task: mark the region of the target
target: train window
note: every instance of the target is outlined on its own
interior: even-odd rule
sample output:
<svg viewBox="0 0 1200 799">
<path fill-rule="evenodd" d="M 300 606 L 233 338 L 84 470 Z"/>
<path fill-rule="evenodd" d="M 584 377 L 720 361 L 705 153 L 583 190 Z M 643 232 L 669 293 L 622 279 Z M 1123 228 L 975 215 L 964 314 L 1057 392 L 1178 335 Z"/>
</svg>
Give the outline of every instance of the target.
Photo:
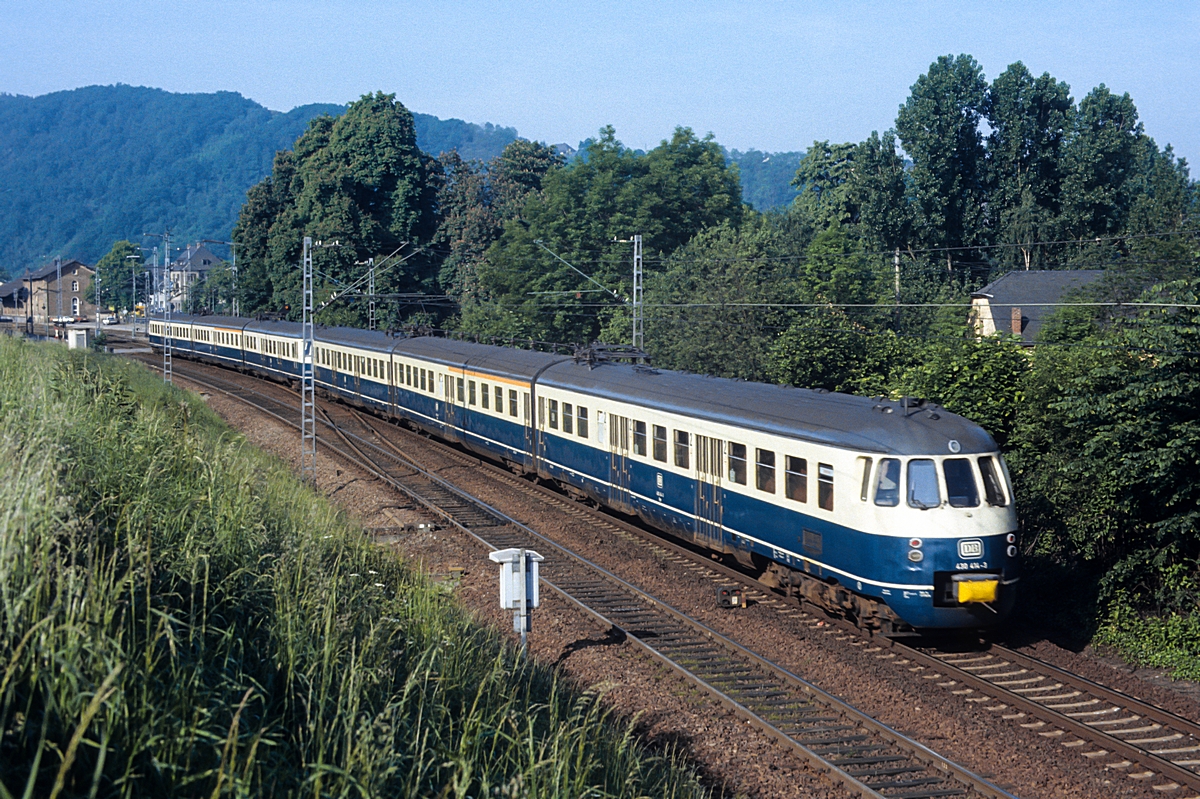
<svg viewBox="0 0 1200 799">
<path fill-rule="evenodd" d="M 860 501 L 867 502 L 870 486 L 871 468 L 873 463 L 873 459 L 869 457 L 863 457 L 858 459 L 863 463 L 863 470 L 860 494 Z"/>
<path fill-rule="evenodd" d="M 577 422 L 576 427 L 578 436 L 586 439 L 588 436 L 588 408 L 579 405 L 576 410 L 577 414 L 576 419 Z"/>
<path fill-rule="evenodd" d="M 900 468 L 900 460 L 892 458 L 881 459 L 876 479 L 876 485 L 874 503 L 878 506 L 893 507 L 899 504 Z"/>
<path fill-rule="evenodd" d="M 481 403 L 483 409 L 489 409 L 489 394 L 490 390 L 487 383 L 481 383 Z"/>
<path fill-rule="evenodd" d="M 476 405 L 477 389 L 475 381 L 468 381 L 468 403 L 472 406 Z"/>
<path fill-rule="evenodd" d="M 994 460 L 991 456 L 979 457 L 978 461 L 983 480 L 986 502 L 991 506 L 1003 507 L 1007 505 L 1007 500 L 1002 487 L 1002 482 L 997 472 Z"/>
<path fill-rule="evenodd" d="M 558 402 L 553 399 L 549 399 L 549 427 L 552 429 L 558 429 Z"/>
<path fill-rule="evenodd" d="M 802 503 L 807 501 L 807 459 L 785 456 L 785 494 L 788 498 Z"/>
<path fill-rule="evenodd" d="M 569 403 L 563 403 L 562 408 L 562 431 L 567 434 L 572 434 L 574 431 L 574 419 L 573 415 L 574 411 L 573 406 Z"/>
<path fill-rule="evenodd" d="M 635 454 L 644 457 L 647 453 L 647 430 L 646 423 L 634 420 L 633 423 L 633 450 Z"/>
<path fill-rule="evenodd" d="M 464 378 L 456 378 L 457 399 L 460 404 L 465 401 L 464 390 Z"/>
<path fill-rule="evenodd" d="M 496 385 L 495 390 L 495 409 L 497 413 L 503 413 L 504 400 L 504 396 L 502 387 Z"/>
<path fill-rule="evenodd" d="M 745 445 L 729 442 L 728 466 L 729 476 L 730 480 L 741 485 L 745 485 L 747 481 L 747 457 Z"/>
<path fill-rule="evenodd" d="M 508 393 L 509 397 L 509 415 L 512 417 L 518 417 L 518 399 L 516 390 L 510 389 Z"/>
<path fill-rule="evenodd" d="M 947 491 L 949 504 L 953 507 L 977 507 L 979 503 L 979 497 L 978 488 L 970 461 L 966 458 L 951 458 L 943 461 L 943 470 Z"/>
<path fill-rule="evenodd" d="M 531 425 L 532 420 L 531 417 L 531 401 L 529 392 L 523 392 L 523 401 L 524 421 L 527 426 Z"/>
<path fill-rule="evenodd" d="M 775 493 L 775 452 L 770 450 L 756 449 L 756 486 L 758 490 L 770 493 Z"/>
<path fill-rule="evenodd" d="M 818 505 L 822 510 L 833 511 L 834 507 L 833 487 L 834 475 L 832 466 L 828 464 L 818 463 Z"/>
<path fill-rule="evenodd" d="M 426 370 L 422 368 L 420 371 L 420 388 L 422 391 L 427 390 L 427 375 Z"/>
<path fill-rule="evenodd" d="M 674 462 L 676 467 L 686 469 L 690 468 L 690 435 L 687 431 L 675 430 L 674 453 Z"/>
<path fill-rule="evenodd" d="M 652 429 L 653 437 L 653 457 L 655 461 L 667 462 L 667 433 L 666 428 L 658 425 L 653 425 Z"/>
<path fill-rule="evenodd" d="M 908 464 L 907 504 L 911 507 L 926 509 L 935 508 L 940 505 L 940 490 L 938 484 L 936 467 L 932 459 L 912 459 Z"/>
</svg>

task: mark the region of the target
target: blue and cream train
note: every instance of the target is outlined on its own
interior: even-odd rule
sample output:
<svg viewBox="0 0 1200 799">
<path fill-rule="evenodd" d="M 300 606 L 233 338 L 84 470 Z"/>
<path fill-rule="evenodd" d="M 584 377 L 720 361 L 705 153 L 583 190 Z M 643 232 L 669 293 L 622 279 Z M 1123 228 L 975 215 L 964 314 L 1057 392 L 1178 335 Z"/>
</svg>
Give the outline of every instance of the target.
<svg viewBox="0 0 1200 799">
<path fill-rule="evenodd" d="M 314 363 L 317 388 L 562 485 L 567 491 L 629 514 L 758 570 L 763 581 L 887 633 L 912 628 L 975 628 L 996 624 L 1011 610 L 1018 575 L 1017 522 L 1008 473 L 994 440 L 979 426 L 934 406 L 723 379 L 433 337 L 401 337 L 349 328 L 317 328 Z M 291 381 L 300 377 L 301 325 L 218 316 L 184 317 L 150 323 L 150 342 L 159 348 L 169 336 L 173 352 Z"/>
</svg>

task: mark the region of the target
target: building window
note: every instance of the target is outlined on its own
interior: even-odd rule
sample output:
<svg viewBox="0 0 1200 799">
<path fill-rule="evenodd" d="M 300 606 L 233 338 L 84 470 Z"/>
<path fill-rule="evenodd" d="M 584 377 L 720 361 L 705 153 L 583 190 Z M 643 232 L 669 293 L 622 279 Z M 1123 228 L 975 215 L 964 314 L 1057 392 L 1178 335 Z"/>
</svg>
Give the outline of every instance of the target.
<svg viewBox="0 0 1200 799">
<path fill-rule="evenodd" d="M 73 297 L 71 302 L 72 314 L 74 316 L 78 316 L 80 308 L 80 302 L 78 297 Z"/>
<path fill-rule="evenodd" d="M 77 280 L 73 280 L 71 284 L 71 292 L 79 292 L 79 283 Z"/>
</svg>

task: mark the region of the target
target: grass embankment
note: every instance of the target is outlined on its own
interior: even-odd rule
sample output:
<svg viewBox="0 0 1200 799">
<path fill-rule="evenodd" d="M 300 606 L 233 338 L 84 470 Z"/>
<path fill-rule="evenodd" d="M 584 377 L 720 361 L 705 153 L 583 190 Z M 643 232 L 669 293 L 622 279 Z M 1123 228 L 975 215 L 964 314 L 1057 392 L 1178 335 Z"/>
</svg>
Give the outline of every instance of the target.
<svg viewBox="0 0 1200 799">
<path fill-rule="evenodd" d="M 0 351 L 0 620 L 3 636 L 0 684 L 0 796 L 562 796 L 702 796 L 707 792 L 672 757 L 649 752 L 601 709 L 596 696 L 572 690 L 546 669 L 531 665 L 393 557 L 377 550 L 325 500 L 303 488 L 281 464 L 250 447 L 194 397 L 166 387 L 139 366 L 53 347 L 3 340 Z"/>
</svg>

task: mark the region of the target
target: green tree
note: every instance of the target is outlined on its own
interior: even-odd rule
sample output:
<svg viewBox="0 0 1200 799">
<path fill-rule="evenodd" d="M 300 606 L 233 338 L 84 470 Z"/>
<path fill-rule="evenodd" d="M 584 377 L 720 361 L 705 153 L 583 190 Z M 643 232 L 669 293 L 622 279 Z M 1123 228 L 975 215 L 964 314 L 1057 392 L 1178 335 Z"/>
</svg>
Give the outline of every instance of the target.
<svg viewBox="0 0 1200 799">
<path fill-rule="evenodd" d="M 392 96 L 379 92 L 352 103 L 340 118 L 318 117 L 297 141 L 292 155 L 278 155 L 271 177 L 251 190 L 233 235 L 243 248 L 239 266 L 246 276 L 242 301 L 247 310 L 279 310 L 299 307 L 301 286 L 298 268 L 304 236 L 341 245 L 319 251 L 316 267 L 322 275 L 321 292 L 330 292 L 361 277 L 367 258 L 380 259 L 407 244 L 410 252 L 432 239 L 436 229 L 436 195 L 441 172 L 436 162 L 417 148 L 412 114 Z M 418 255 L 402 265 L 380 270 L 375 287 L 378 293 L 423 292 L 435 288 L 436 259 L 429 255 Z M 365 319 L 365 302 L 340 307 L 324 321 L 361 322 Z M 398 306 L 384 304 L 382 324 L 399 324 L 404 314 Z"/>
<path fill-rule="evenodd" d="M 980 126 L 987 95 L 987 85 L 980 65 L 970 55 L 948 56 L 940 56 L 912 87 L 910 96 L 900 109 L 896 121 L 896 130 L 905 151 L 912 160 L 910 176 L 917 215 L 915 230 L 921 246 L 932 248 L 960 247 L 986 243 L 985 196 L 984 186 L 985 152 Z M 947 251 L 945 258 L 948 267 L 952 265 L 952 255 Z"/>
<path fill-rule="evenodd" d="M 1010 66 L 993 81 L 987 95 L 986 112 L 991 132 L 987 140 L 988 205 L 993 217 L 991 223 L 999 242 L 1017 244 L 1015 248 L 1001 250 L 1002 264 L 1027 268 L 1040 265 L 1047 252 L 1031 243 L 1057 239 L 1063 179 L 1063 150 L 1070 131 L 1073 102 L 1066 84 L 1058 82 L 1047 73 L 1035 78 L 1019 60 Z"/>
<path fill-rule="evenodd" d="M 909 187 L 903 158 L 897 150 L 894 132 L 888 131 L 882 136 L 875 132 L 865 141 L 858 145 L 853 156 L 854 172 L 847 191 L 848 199 L 857 210 L 857 231 L 869 248 L 878 250 L 911 249 L 914 244 L 914 208 L 909 196 Z"/>
<path fill-rule="evenodd" d="M 793 211 L 802 215 L 815 229 L 822 230 L 835 224 L 842 225 L 856 222 L 858 216 L 849 195 L 850 184 L 854 177 L 857 166 L 855 159 L 860 146 L 852 143 L 832 144 L 828 141 L 815 141 L 799 165 L 792 183 L 798 192 L 792 206 Z"/>
<path fill-rule="evenodd" d="M 1006 444 L 1025 401 L 1024 388 L 1030 365 L 1029 358 L 1018 337 L 1001 335 L 958 341 L 938 341 L 923 347 L 920 359 L 908 367 L 894 381 L 891 393 L 928 399 L 983 426 L 1002 447 Z"/>
<path fill-rule="evenodd" d="M 737 225 L 743 214 L 736 168 L 727 167 L 721 148 L 709 137 L 699 140 L 689 128 L 678 128 L 672 137 L 644 156 L 627 149 L 616 138 L 614 128 L 608 127 L 585 149 L 585 157 L 546 173 L 541 191 L 528 196 L 521 216 L 506 223 L 502 236 L 489 250 L 480 270 L 481 303 L 463 309 L 463 327 L 486 334 L 554 341 L 590 341 L 596 337 L 611 314 L 620 313 L 630 289 L 630 244 L 618 242 L 641 233 L 647 262 L 651 264 L 679 247 L 705 228 L 727 222 Z M 599 288 L 574 269 L 584 272 L 605 288 Z"/>
<path fill-rule="evenodd" d="M 1072 135 L 1064 153 L 1063 226 L 1070 237 L 1081 239 L 1112 236 L 1124 227 L 1131 205 L 1127 184 L 1136 171 L 1139 140 L 1144 132 L 1136 108 L 1128 93 L 1117 97 L 1102 83 L 1082 100 L 1074 117 Z"/>
<path fill-rule="evenodd" d="M 96 278 L 89 287 L 86 296 L 87 301 L 96 303 L 103 309 L 126 310 L 132 311 L 135 302 L 133 292 L 133 273 L 137 273 L 140 282 L 142 268 L 140 248 L 129 240 L 121 240 L 113 243 L 112 248 L 96 263 Z M 140 256 L 133 260 L 129 256 Z M 97 289 L 99 293 L 97 302 Z"/>
<path fill-rule="evenodd" d="M 1200 551 L 1200 482 L 1193 479 L 1200 452 L 1200 313 L 1194 307 L 1200 297 L 1200 280 L 1192 279 L 1157 286 L 1142 297 L 1147 301 L 1182 304 L 1156 307 L 1096 328 L 1074 347 L 1038 347 L 1027 391 L 1027 402 L 1013 433 L 1011 460 L 1026 527 L 1044 531 L 1040 549 L 1066 562 L 1089 564 L 1104 574 L 1102 600 L 1124 590 L 1144 607 L 1172 605 L 1172 567 L 1183 563 L 1194 575 Z"/>
</svg>

